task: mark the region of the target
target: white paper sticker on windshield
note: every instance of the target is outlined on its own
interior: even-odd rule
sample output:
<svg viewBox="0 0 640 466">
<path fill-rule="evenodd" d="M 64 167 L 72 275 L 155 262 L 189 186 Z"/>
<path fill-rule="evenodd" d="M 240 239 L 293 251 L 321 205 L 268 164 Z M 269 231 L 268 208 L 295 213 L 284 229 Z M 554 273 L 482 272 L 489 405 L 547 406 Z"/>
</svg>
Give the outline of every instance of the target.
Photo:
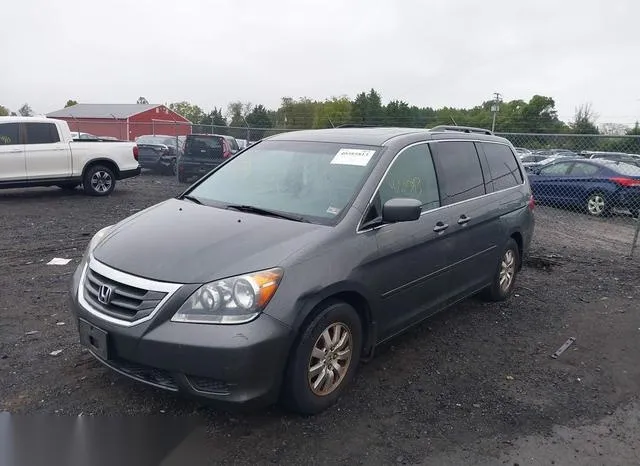
<svg viewBox="0 0 640 466">
<path fill-rule="evenodd" d="M 374 150 L 351 149 L 341 148 L 338 152 L 334 158 L 332 159 L 331 164 L 349 165 L 360 166 L 366 166 L 372 157 L 375 152 Z"/>
<path fill-rule="evenodd" d="M 340 213 L 340 209 L 332 206 L 330 206 L 325 212 L 331 215 L 337 215 Z"/>
</svg>

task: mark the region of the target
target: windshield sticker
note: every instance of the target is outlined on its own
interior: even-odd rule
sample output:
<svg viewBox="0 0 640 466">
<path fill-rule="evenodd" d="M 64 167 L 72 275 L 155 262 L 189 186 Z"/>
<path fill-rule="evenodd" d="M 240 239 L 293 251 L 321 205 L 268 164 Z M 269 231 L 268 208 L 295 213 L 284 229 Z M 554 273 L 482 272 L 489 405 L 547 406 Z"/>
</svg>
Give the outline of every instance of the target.
<svg viewBox="0 0 640 466">
<path fill-rule="evenodd" d="M 362 166 L 366 166 L 372 157 L 375 152 L 374 150 L 348 149 L 341 148 L 338 152 L 334 158 L 332 159 L 331 164 L 346 165 Z"/>
<path fill-rule="evenodd" d="M 331 215 L 337 215 L 340 213 L 340 209 L 332 206 L 330 206 L 325 212 Z"/>
</svg>

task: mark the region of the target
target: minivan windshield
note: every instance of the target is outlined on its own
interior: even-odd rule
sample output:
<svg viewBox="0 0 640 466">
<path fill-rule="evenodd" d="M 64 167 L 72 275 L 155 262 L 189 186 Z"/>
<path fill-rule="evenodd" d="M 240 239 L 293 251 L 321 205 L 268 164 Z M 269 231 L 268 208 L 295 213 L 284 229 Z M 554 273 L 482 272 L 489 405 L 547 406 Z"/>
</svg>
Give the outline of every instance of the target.
<svg viewBox="0 0 640 466">
<path fill-rule="evenodd" d="M 338 216 L 350 205 L 376 161 L 379 147 L 319 142 L 283 141 L 266 141 L 255 145 L 232 159 L 195 187 L 188 195 L 204 204 L 227 208 L 249 207 L 288 214 L 310 222 L 330 225 L 335 223 Z"/>
</svg>

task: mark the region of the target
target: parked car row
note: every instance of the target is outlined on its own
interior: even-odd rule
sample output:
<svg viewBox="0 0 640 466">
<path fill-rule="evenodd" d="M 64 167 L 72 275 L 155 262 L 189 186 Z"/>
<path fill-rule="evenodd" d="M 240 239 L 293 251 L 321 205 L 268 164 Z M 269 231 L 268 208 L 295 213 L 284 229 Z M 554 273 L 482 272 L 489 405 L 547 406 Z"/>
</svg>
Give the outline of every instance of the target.
<svg viewBox="0 0 640 466">
<path fill-rule="evenodd" d="M 582 157 L 592 159 L 601 159 L 626 162 L 640 167 L 640 155 L 621 152 L 593 151 L 582 151 L 579 153 L 566 149 L 544 149 L 534 150 L 522 148 L 516 148 L 517 153 L 523 163 L 526 169 L 535 168 L 555 160 L 559 157 Z"/>
<path fill-rule="evenodd" d="M 116 138 L 108 138 L 84 132 L 71 132 L 66 121 L 51 118 L 31 117 L 0 117 L 0 188 L 10 188 L 36 186 L 58 186 L 65 189 L 74 189 L 81 184 L 87 194 L 108 195 L 114 190 L 116 180 L 138 175 L 143 168 L 179 177 L 180 181 L 185 182 L 204 175 L 252 143 L 243 140 L 241 144 L 232 136 L 212 134 L 191 134 L 186 136 L 146 135 L 136 138 L 135 142 L 121 141 Z"/>
<path fill-rule="evenodd" d="M 217 166 L 226 159 L 236 154 L 246 146 L 246 140 L 242 145 L 233 137 L 228 135 L 208 134 L 192 134 L 185 136 L 151 135 L 140 136 L 135 140 L 140 149 L 140 164 L 142 168 L 153 170 L 160 173 L 179 176 L 180 181 L 185 182 L 190 179 L 204 175 Z"/>
<path fill-rule="evenodd" d="M 633 216 L 638 217 L 640 210 L 640 155 L 620 152 L 594 151 L 583 151 L 578 154 L 568 149 L 555 149 L 533 150 L 522 148 L 515 148 L 521 162 L 527 173 L 535 199 L 539 203 L 580 210 L 590 215 L 599 217 L 607 215 L 616 209 L 629 211 Z"/>
<path fill-rule="evenodd" d="M 619 209 L 628 210 L 634 217 L 638 217 L 640 212 L 640 166 L 624 162 L 599 158 L 586 159 L 581 157 L 559 158 L 530 170 L 528 176 L 535 199 L 539 203 L 562 207 L 577 208 L 593 216 L 600 217 L 611 213 L 613 209 Z"/>
</svg>

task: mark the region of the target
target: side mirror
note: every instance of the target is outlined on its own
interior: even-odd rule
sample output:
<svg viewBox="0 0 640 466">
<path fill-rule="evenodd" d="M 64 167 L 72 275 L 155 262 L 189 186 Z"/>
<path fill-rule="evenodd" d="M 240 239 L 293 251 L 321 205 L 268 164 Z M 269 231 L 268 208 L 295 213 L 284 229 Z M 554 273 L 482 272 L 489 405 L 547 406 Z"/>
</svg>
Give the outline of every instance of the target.
<svg viewBox="0 0 640 466">
<path fill-rule="evenodd" d="M 418 199 L 404 198 L 395 198 L 389 200 L 383 205 L 382 214 L 382 220 L 386 223 L 391 223 L 415 221 L 420 218 L 422 204 Z"/>
</svg>

